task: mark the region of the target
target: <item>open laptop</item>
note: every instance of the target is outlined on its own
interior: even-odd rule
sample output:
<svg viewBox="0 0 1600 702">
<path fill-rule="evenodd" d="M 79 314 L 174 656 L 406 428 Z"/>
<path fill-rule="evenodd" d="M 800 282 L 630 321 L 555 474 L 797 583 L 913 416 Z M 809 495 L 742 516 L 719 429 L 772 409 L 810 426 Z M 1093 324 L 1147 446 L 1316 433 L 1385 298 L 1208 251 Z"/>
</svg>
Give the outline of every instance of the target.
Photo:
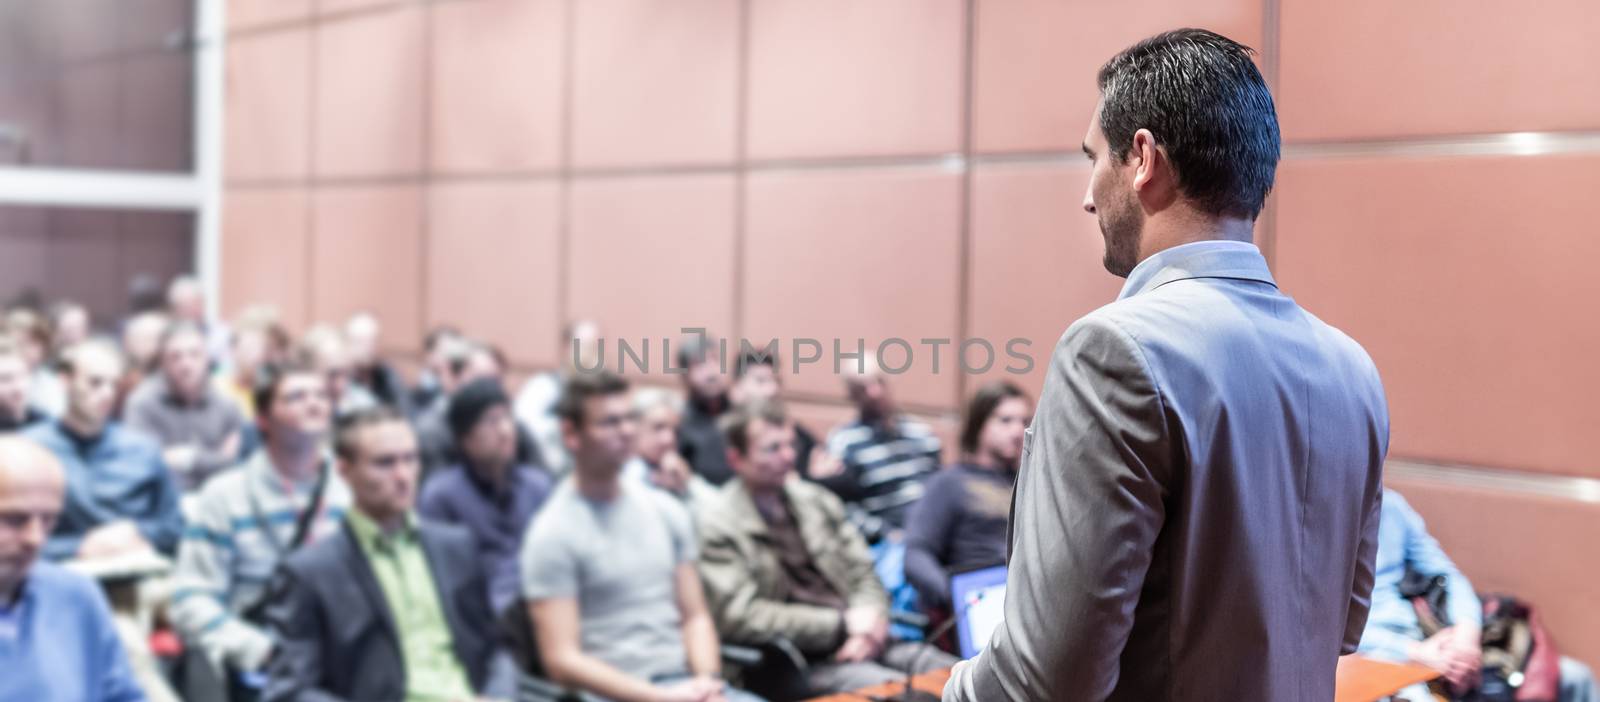
<svg viewBox="0 0 1600 702">
<path fill-rule="evenodd" d="M 961 656 L 966 659 L 974 658 L 984 648 L 1003 617 L 1007 572 L 1007 568 L 1003 565 L 961 573 L 953 576 L 951 582 L 952 609 L 956 622 Z"/>
</svg>

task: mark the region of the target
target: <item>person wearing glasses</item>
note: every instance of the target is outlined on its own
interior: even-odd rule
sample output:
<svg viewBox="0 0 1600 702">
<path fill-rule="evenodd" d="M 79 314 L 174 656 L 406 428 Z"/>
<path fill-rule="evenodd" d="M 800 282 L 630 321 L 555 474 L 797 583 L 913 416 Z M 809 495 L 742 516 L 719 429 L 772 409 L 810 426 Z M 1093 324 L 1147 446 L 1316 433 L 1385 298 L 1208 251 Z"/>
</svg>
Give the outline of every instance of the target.
<svg viewBox="0 0 1600 702">
<path fill-rule="evenodd" d="M 393 409 L 375 405 L 338 419 L 334 437 L 336 471 L 351 491 L 354 503 L 340 532 L 291 554 L 275 576 L 266 617 L 279 646 L 268 664 L 264 699 L 270 702 L 337 699 L 362 700 L 471 700 L 489 697 L 509 700 L 516 684 L 511 661 L 497 646 L 485 575 L 471 533 L 461 527 L 418 520 L 413 510 L 420 464 L 415 433 L 407 421 Z"/>
<path fill-rule="evenodd" d="M 283 559 L 301 547 L 337 532 L 351 501 L 349 490 L 327 462 L 324 446 L 333 408 L 325 376 L 307 363 L 288 363 L 266 367 L 253 391 L 257 426 L 265 443 L 240 469 L 223 472 L 209 480 L 195 497 L 190 520 L 182 534 L 174 576 L 170 616 L 189 647 L 203 653 L 206 660 L 227 669 L 230 684 L 247 684 L 263 669 L 274 648 L 263 618 L 267 582 Z"/>
</svg>

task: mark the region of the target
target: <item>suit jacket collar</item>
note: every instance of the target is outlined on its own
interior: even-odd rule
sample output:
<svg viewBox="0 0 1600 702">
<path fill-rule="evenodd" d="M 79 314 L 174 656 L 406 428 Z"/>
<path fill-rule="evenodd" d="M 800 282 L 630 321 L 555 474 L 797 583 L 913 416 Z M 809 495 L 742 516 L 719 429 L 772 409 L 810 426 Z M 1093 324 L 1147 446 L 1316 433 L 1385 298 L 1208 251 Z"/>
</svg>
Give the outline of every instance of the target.
<svg viewBox="0 0 1600 702">
<path fill-rule="evenodd" d="M 1259 249 L 1253 244 L 1245 242 L 1213 240 L 1185 244 L 1158 252 L 1137 265 L 1128 277 L 1118 299 L 1125 299 L 1154 289 L 1173 281 L 1198 278 L 1230 278 L 1262 282 L 1276 287 L 1276 283 Z"/>
<path fill-rule="evenodd" d="M 457 658 L 470 674 L 471 666 L 467 664 L 472 658 L 463 639 L 466 624 L 461 611 L 457 592 L 463 584 L 456 578 L 464 572 L 450 566 L 453 558 L 452 546 L 424 521 L 414 521 L 415 532 L 425 555 L 442 611 L 449 629 Z M 350 571 L 351 581 L 356 583 L 373 607 L 396 646 L 400 645 L 399 632 L 387 599 L 355 532 L 346 520 L 341 529 L 341 559 Z"/>
<path fill-rule="evenodd" d="M 343 562 L 349 572 L 350 580 L 361 590 L 364 597 L 378 614 L 380 621 L 397 645 L 399 641 L 399 633 L 386 597 L 369 561 L 359 543 L 357 534 L 346 520 L 341 526 L 338 544 L 341 552 L 339 560 Z"/>
<path fill-rule="evenodd" d="M 733 522 L 743 531 L 754 537 L 765 539 L 770 535 L 765 520 L 754 503 L 754 499 L 740 478 L 735 478 L 726 485 L 727 496 L 726 505 Z"/>
<path fill-rule="evenodd" d="M 417 534 L 428 563 L 429 569 L 446 623 L 451 633 L 452 644 L 458 659 L 475 687 L 482 681 L 472 677 L 471 653 L 466 644 L 464 633 L 469 626 L 460 609 L 460 590 L 466 584 L 459 579 L 467 572 L 461 565 L 451 566 L 461 554 L 452 550 L 460 547 L 450 544 L 425 522 L 418 522 Z M 469 593 L 474 596 L 485 597 L 486 592 Z"/>
</svg>

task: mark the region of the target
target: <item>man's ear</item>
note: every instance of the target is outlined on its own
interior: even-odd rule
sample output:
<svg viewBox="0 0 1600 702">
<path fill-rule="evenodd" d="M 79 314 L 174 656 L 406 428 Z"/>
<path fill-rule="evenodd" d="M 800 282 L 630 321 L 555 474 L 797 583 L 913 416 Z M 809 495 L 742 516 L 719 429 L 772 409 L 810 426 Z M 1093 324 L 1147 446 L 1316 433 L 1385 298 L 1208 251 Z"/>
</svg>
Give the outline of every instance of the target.
<svg viewBox="0 0 1600 702">
<path fill-rule="evenodd" d="M 1128 160 L 1135 169 L 1131 186 L 1136 190 L 1143 190 L 1165 167 L 1164 154 L 1160 151 L 1153 134 L 1147 129 L 1139 129 L 1134 133 Z"/>
</svg>

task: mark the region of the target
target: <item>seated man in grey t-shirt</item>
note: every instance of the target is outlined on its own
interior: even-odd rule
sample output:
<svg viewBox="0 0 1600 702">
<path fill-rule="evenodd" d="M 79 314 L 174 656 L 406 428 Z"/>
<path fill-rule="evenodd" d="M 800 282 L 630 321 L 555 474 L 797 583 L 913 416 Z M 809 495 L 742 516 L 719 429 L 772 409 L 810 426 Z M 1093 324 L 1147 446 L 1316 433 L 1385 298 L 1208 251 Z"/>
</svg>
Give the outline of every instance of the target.
<svg viewBox="0 0 1600 702">
<path fill-rule="evenodd" d="M 628 398 L 626 381 L 610 373 L 576 373 L 567 383 L 556 411 L 563 425 L 563 439 L 573 458 L 574 472 L 554 492 L 531 524 L 520 555 L 523 587 L 545 674 L 557 683 L 621 702 L 719 702 L 757 699 L 726 687 L 719 675 L 719 643 L 695 567 L 696 541 L 688 513 L 668 496 L 618 477 L 631 452 L 637 420 Z"/>
</svg>

